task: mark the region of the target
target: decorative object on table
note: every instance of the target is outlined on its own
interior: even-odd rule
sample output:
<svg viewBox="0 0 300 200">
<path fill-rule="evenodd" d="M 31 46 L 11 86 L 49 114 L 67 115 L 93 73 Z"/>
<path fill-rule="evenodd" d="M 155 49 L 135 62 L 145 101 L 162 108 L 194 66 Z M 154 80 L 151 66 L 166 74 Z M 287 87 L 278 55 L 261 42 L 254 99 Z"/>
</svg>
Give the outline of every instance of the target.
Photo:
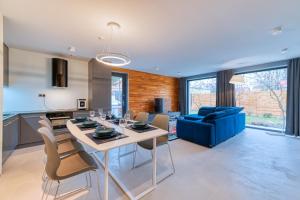
<svg viewBox="0 0 300 200">
<path fill-rule="evenodd" d="M 102 116 L 104 112 L 103 113 L 103 108 L 99 108 L 98 111 L 99 116 L 101 117 Z"/>
</svg>

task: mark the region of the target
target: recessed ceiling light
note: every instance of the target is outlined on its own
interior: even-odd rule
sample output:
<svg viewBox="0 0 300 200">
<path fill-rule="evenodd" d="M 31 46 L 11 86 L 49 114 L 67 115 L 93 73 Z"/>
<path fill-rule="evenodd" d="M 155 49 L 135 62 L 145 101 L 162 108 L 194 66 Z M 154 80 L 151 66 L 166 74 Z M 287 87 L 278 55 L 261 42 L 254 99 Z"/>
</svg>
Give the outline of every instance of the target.
<svg viewBox="0 0 300 200">
<path fill-rule="evenodd" d="M 283 54 L 287 53 L 288 49 L 289 48 L 285 48 L 281 50 L 282 55 Z"/>
<path fill-rule="evenodd" d="M 274 36 L 276 36 L 282 33 L 283 29 L 282 30 L 282 26 L 276 26 L 278 27 L 274 27 L 271 31 L 271 34 Z"/>
<path fill-rule="evenodd" d="M 74 46 L 70 46 L 69 48 L 68 46 L 68 50 L 72 53 L 76 52 L 76 48 Z"/>
</svg>

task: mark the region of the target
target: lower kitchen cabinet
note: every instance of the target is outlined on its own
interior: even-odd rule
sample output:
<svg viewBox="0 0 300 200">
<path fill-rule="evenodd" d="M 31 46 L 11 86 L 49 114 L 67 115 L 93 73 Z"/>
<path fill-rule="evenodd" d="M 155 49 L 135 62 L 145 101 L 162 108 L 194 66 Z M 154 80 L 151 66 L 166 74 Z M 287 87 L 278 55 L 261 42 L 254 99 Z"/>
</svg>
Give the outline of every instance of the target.
<svg viewBox="0 0 300 200">
<path fill-rule="evenodd" d="M 41 142 L 43 141 L 42 137 L 38 132 L 37 130 L 41 127 L 40 126 L 38 122 L 40 120 L 40 116 L 43 115 L 44 115 L 44 113 L 42 114 L 22 114 L 20 117 L 20 130 L 19 145 L 22 145 L 34 143 Z"/>
<path fill-rule="evenodd" d="M 4 163 L 17 146 L 19 141 L 19 118 L 20 117 L 16 116 L 9 119 L 5 120 L 4 119 L 3 126 L 3 157 L 2 162 Z"/>
</svg>

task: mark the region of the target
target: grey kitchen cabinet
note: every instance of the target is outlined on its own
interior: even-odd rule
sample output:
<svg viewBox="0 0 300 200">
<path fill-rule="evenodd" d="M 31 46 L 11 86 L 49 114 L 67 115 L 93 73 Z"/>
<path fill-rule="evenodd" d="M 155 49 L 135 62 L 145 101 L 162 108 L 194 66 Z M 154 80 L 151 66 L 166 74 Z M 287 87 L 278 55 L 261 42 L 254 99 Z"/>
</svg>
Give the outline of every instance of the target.
<svg viewBox="0 0 300 200">
<path fill-rule="evenodd" d="M 88 84 L 89 90 L 89 109 L 92 110 L 96 110 L 99 108 L 103 108 L 105 112 L 106 111 L 111 110 L 111 82 L 112 72 L 111 67 L 105 65 L 98 62 L 94 59 L 91 59 L 88 64 L 89 70 L 89 80 Z"/>
<path fill-rule="evenodd" d="M 16 116 L 11 118 L 3 121 L 3 147 L 2 151 L 3 153 L 3 157 L 2 162 L 4 163 L 17 146 L 19 141 L 19 118 L 20 117 Z"/>
<path fill-rule="evenodd" d="M 36 113 L 38 114 L 22 114 L 20 118 L 20 131 L 19 144 L 21 145 L 34 143 L 38 142 L 42 142 L 43 140 L 41 136 L 37 131 L 40 126 L 38 122 L 40 120 L 40 116 L 42 115 L 46 115 L 44 113 L 40 114 Z"/>
</svg>

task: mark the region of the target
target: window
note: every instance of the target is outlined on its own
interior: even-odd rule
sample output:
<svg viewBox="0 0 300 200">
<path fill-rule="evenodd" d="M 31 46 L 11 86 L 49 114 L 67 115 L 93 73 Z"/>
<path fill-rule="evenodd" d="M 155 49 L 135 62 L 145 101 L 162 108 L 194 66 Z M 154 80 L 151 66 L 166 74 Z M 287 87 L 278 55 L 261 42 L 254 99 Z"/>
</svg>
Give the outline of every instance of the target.
<svg viewBox="0 0 300 200">
<path fill-rule="evenodd" d="M 193 114 L 198 113 L 199 108 L 203 106 L 215 106 L 216 104 L 216 78 L 206 78 L 208 79 L 194 80 L 188 81 L 188 102 L 189 100 L 188 108 L 189 114 Z"/>
<path fill-rule="evenodd" d="M 278 69 L 275 69 L 263 71 L 247 73 L 243 74 L 245 80 L 245 84 L 240 85 L 236 85 L 236 105 L 244 107 L 244 111 L 246 112 L 246 124 L 250 125 L 266 127 L 273 128 L 283 129 L 285 125 L 286 108 L 287 88 L 287 68 L 282 68 Z"/>
</svg>

